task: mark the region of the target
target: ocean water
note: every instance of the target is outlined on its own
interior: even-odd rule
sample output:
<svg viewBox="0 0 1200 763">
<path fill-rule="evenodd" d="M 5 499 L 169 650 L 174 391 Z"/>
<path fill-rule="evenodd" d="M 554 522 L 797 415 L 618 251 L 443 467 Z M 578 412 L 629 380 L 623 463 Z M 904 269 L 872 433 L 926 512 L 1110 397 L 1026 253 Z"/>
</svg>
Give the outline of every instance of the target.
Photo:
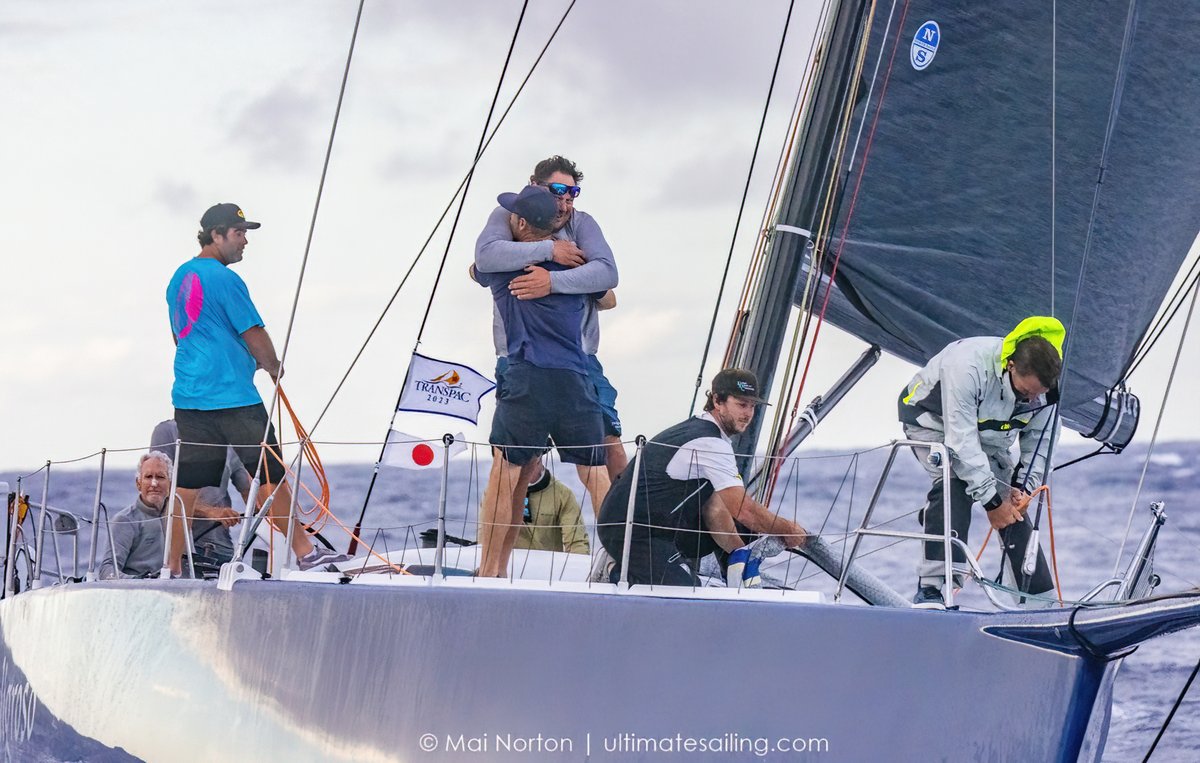
<svg viewBox="0 0 1200 763">
<path fill-rule="evenodd" d="M 1111 575 L 1131 509 L 1134 515 L 1125 552 L 1127 558 L 1149 522 L 1149 502 L 1164 501 L 1168 518 L 1158 545 L 1154 568 L 1163 580 L 1156 594 L 1200 588 L 1200 569 L 1196 563 L 1200 534 L 1200 443 L 1161 443 L 1147 465 L 1144 448 L 1094 458 L 1059 471 L 1054 475 L 1052 515 L 1042 524 L 1043 548 L 1049 549 L 1049 519 L 1053 521 L 1056 558 L 1064 598 L 1073 599 Z M 1116 685 L 1111 728 L 1104 761 L 1141 761 L 1200 655 L 1200 628 L 1147 642 L 1122 665 Z M 887 451 L 878 449 L 857 454 L 810 453 L 788 462 L 781 471 L 772 506 L 837 545 L 860 520 L 883 467 Z M 420 531 L 435 526 L 441 476 L 436 472 L 414 472 L 384 468 L 376 480 L 360 537 L 384 551 L 416 546 Z M 488 467 L 486 447 L 475 448 L 452 461 L 447 494 L 448 532 L 466 538 L 476 537 L 476 510 Z M 918 531 L 914 514 L 929 484 L 911 455 L 900 454 L 881 494 L 875 518 L 901 530 Z M 362 508 L 374 472 L 371 465 L 340 464 L 327 467 L 332 510 L 337 520 L 326 523 L 321 533 L 341 549 L 349 539 L 339 524 L 352 528 Z M 861 564 L 908 596 L 915 588 L 916 545 L 877 539 L 863 544 Z M 1200 759 L 1200 687 L 1192 687 L 1151 760 L 1189 762 Z M 98 475 L 94 464 L 85 463 L 82 468 L 55 467 L 50 484 L 49 505 L 91 517 Z M 763 568 L 767 573 L 808 588 L 832 591 L 832 581 L 786 553 Z M 113 513 L 132 502 L 134 494 L 132 470 L 112 468 L 105 473 L 101 501 Z M 552 472 L 576 493 L 590 526 L 591 511 L 573 469 L 551 463 Z M 971 582 L 959 602 L 965 607 L 988 608 L 982 592 Z M 988 527 L 977 514 L 970 538 L 971 547 L 978 550 Z M 999 562 L 994 540 L 981 558 L 985 571 L 994 572 Z M 89 524 L 80 526 L 80 559 L 87 568 Z M 24 488 L 38 500 L 42 487 L 41 474 L 27 478 Z M 4 470 L 0 477 L 13 483 L 20 470 Z M 70 545 L 62 544 L 66 566 L 70 566 Z M 1070 449 L 1059 461 L 1087 451 Z M 1139 498 L 1135 499 L 1145 464 L 1145 475 Z"/>
</svg>

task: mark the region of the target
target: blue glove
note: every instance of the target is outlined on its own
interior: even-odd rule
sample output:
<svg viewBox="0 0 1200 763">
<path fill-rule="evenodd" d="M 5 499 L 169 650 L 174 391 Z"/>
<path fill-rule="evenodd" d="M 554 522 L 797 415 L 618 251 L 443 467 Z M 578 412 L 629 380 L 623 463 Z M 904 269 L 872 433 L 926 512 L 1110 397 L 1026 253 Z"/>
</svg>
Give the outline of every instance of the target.
<svg viewBox="0 0 1200 763">
<path fill-rule="evenodd" d="M 750 560 L 746 563 L 742 576 L 742 588 L 756 588 L 761 587 L 761 580 L 759 572 L 761 561 L 761 557 L 757 556 L 752 556 Z"/>
<path fill-rule="evenodd" d="M 730 552 L 727 564 L 726 579 L 728 588 L 737 588 L 741 587 L 743 573 L 747 563 L 750 559 L 751 555 L 751 550 L 749 546 L 744 546 Z"/>
<path fill-rule="evenodd" d="M 761 557 L 754 553 L 754 545 L 747 545 L 732 551 L 729 555 L 726 577 L 727 586 L 731 588 L 740 588 L 761 587 L 759 572 Z"/>
</svg>

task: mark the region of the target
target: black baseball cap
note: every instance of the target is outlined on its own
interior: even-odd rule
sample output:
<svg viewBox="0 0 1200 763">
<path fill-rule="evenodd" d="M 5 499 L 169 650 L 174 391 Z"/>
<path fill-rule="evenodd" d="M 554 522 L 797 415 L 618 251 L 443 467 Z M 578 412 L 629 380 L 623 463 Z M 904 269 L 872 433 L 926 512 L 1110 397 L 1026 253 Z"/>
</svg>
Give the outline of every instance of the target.
<svg viewBox="0 0 1200 763">
<path fill-rule="evenodd" d="M 496 198 L 500 206 L 524 219 L 532 226 L 540 230 L 551 230 L 558 213 L 558 203 L 555 197 L 546 189 L 540 186 L 528 185 L 518 193 L 502 193 Z"/>
<path fill-rule="evenodd" d="M 248 229 L 256 229 L 261 227 L 261 223 L 248 221 L 239 205 L 232 203 L 219 203 L 209 208 L 203 215 L 200 222 L 202 230 L 206 231 L 220 227 Z"/>
<path fill-rule="evenodd" d="M 770 404 L 764 399 L 759 397 L 757 377 L 752 372 L 738 368 L 726 368 L 718 373 L 713 379 L 711 389 L 712 395 L 722 395 L 733 396 L 753 401 L 753 402 Z"/>
</svg>

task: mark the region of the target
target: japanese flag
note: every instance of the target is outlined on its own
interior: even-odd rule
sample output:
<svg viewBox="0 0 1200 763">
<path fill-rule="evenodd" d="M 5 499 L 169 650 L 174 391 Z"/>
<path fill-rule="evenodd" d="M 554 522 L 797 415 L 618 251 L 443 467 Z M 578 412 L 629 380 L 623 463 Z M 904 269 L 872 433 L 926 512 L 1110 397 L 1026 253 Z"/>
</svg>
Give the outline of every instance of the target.
<svg viewBox="0 0 1200 763">
<path fill-rule="evenodd" d="M 446 448 L 440 439 L 432 440 L 402 433 L 393 429 L 389 431 L 388 437 L 380 463 L 385 465 L 409 469 L 429 469 L 442 467 L 446 453 Z M 451 456 L 466 450 L 463 434 L 454 434 L 454 441 L 448 450 Z"/>
</svg>

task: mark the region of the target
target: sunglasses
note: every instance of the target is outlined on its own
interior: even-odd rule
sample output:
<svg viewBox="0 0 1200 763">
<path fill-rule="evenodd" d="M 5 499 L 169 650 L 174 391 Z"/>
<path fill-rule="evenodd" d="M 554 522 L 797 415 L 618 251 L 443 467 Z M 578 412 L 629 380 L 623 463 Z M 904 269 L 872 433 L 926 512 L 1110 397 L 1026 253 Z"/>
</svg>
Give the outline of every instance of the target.
<svg viewBox="0 0 1200 763">
<path fill-rule="evenodd" d="M 582 189 L 578 186 L 571 186 L 561 183 L 539 183 L 545 187 L 555 196 L 564 196 L 568 195 L 572 198 L 578 197 Z"/>
</svg>

